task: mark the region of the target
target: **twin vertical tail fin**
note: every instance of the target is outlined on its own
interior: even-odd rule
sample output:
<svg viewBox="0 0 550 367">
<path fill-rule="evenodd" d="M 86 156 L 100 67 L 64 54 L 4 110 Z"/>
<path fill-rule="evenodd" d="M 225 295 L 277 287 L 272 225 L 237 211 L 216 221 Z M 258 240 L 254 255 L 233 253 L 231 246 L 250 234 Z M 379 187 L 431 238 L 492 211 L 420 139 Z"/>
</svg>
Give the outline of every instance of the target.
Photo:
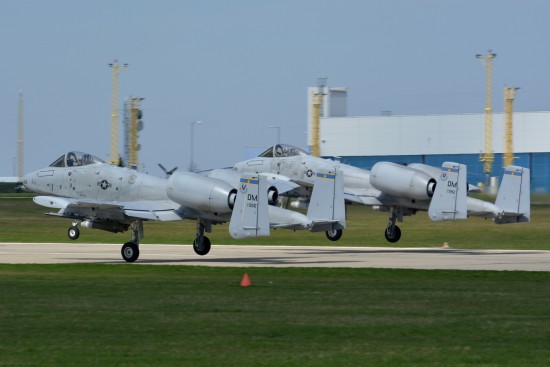
<svg viewBox="0 0 550 367">
<path fill-rule="evenodd" d="M 437 182 L 434 194 L 431 200 L 428 212 L 429 216 L 432 221 L 439 221 L 467 219 L 467 193 L 468 187 L 466 179 L 467 175 L 467 169 L 466 165 L 450 162 L 445 162 L 442 166 L 440 174 L 437 178 Z"/>
<path fill-rule="evenodd" d="M 343 171 L 337 171 L 335 172 L 317 172 L 312 193 L 306 216 L 312 221 L 311 232 L 324 231 L 328 231 L 342 229 L 346 228 L 345 202 L 344 197 Z"/>
<path fill-rule="evenodd" d="M 270 232 L 268 208 L 268 193 L 267 180 L 264 175 L 254 176 L 255 177 L 245 176 L 241 177 L 237 195 L 229 226 L 229 231 L 231 236 L 236 239 L 249 238 L 263 236 L 269 236 Z"/>
<path fill-rule="evenodd" d="M 502 212 L 493 219 L 496 224 L 502 224 L 524 222 L 530 222 L 530 170 L 519 166 L 509 166 L 504 169 L 504 174 L 497 196 L 495 204 Z"/>
<path fill-rule="evenodd" d="M 268 182 L 266 176 L 262 175 L 256 176 L 245 176 L 241 177 L 237 195 L 229 226 L 230 235 L 236 239 L 249 238 L 270 235 L 270 214 L 273 218 L 275 227 L 295 229 L 308 229 L 314 232 L 344 229 L 346 225 L 343 178 L 343 171 L 339 171 L 335 173 L 329 172 L 317 173 L 308 209 L 307 215 L 281 208 L 269 206 L 268 197 Z"/>
</svg>

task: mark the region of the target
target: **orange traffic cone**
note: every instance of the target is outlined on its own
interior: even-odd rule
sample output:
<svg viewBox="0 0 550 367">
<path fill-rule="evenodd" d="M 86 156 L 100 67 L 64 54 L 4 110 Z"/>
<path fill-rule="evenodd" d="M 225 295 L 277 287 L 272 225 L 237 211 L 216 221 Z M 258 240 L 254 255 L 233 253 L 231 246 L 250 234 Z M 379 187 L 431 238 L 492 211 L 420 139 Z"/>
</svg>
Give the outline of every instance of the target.
<svg viewBox="0 0 550 367">
<path fill-rule="evenodd" d="M 248 274 L 246 273 L 245 272 L 241 281 L 240 286 L 245 287 L 251 286 L 251 282 Z"/>
</svg>

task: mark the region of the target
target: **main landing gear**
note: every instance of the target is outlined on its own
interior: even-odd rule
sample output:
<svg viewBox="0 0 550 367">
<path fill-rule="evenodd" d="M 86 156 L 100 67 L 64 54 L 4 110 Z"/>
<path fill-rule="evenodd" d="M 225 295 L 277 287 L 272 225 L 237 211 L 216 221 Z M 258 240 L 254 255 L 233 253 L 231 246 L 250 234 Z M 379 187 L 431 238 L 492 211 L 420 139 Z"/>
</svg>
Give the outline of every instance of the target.
<svg viewBox="0 0 550 367">
<path fill-rule="evenodd" d="M 143 236 L 143 224 L 142 220 L 136 220 L 129 225 L 131 232 L 131 240 L 123 245 L 121 249 L 121 255 L 124 260 L 131 263 L 136 261 L 139 257 L 140 253 L 139 246 L 139 241 Z M 211 248 L 211 243 L 208 237 L 204 236 L 205 231 L 207 232 L 211 232 L 211 222 L 206 220 L 199 220 L 197 222 L 197 229 L 193 246 L 194 251 L 201 256 L 208 254 Z M 128 230 L 128 224 L 118 223 L 118 227 L 113 227 L 113 224 L 93 223 L 89 227 L 87 224 L 86 228 L 93 228 L 111 231 L 112 232 L 122 232 Z M 79 237 L 80 233 L 78 226 L 79 222 L 73 222 L 67 232 L 70 239 L 75 240 Z M 333 235 L 338 238 L 342 235 L 340 230 L 340 234 Z"/>
<path fill-rule="evenodd" d="M 342 229 L 334 229 L 325 232 L 328 239 L 332 241 L 338 241 L 341 237 L 343 233 Z"/>
<path fill-rule="evenodd" d="M 395 224 L 397 219 L 397 215 L 395 207 L 391 207 L 390 210 L 390 214 L 388 224 L 385 230 L 385 237 L 388 242 L 394 243 L 398 241 L 401 237 L 401 231 L 399 227 Z"/>
<path fill-rule="evenodd" d="M 203 256 L 209 253 L 211 247 L 211 243 L 208 237 L 204 236 L 205 229 L 207 232 L 211 232 L 211 224 L 208 222 L 197 220 L 197 231 L 195 236 L 195 240 L 193 242 L 193 248 L 195 252 L 199 255 Z"/>
<path fill-rule="evenodd" d="M 132 234 L 131 241 L 127 242 L 122 246 L 121 251 L 122 258 L 127 262 L 135 262 L 138 258 L 140 253 L 139 248 L 139 240 L 142 236 L 143 230 L 143 226 L 142 221 L 136 221 L 131 224 L 131 228 Z"/>
</svg>

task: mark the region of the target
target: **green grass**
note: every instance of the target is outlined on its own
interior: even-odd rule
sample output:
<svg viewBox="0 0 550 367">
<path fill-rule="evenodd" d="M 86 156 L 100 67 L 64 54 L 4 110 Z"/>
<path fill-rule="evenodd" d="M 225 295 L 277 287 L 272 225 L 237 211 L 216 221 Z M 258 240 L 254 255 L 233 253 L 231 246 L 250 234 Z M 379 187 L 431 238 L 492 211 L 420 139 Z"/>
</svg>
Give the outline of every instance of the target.
<svg viewBox="0 0 550 367">
<path fill-rule="evenodd" d="M 550 312 L 547 304 L 550 291 L 550 273 L 524 272 L 438 271 L 369 269 L 304 269 L 172 267 L 121 264 L 115 265 L 0 265 L 0 366 L 342 366 L 550 366 Z M 479 218 L 456 222 L 432 223 L 424 212 L 408 218 L 401 225 L 403 236 L 398 246 L 440 246 L 444 241 L 456 248 L 550 249 L 550 206 L 532 206 L 532 223 L 500 226 Z M 213 243 L 368 246 L 390 246 L 382 237 L 388 214 L 375 212 L 366 207 L 352 206 L 348 210 L 348 228 L 339 242 L 329 242 L 322 233 L 273 231 L 271 237 L 242 241 L 232 241 L 227 232 L 227 225 L 214 226 L 214 233 L 209 236 Z M 67 241 L 68 220 L 43 216 L 45 209 L 34 204 L 30 197 L 7 195 L 0 198 L 0 241 L 43 242 Z M 146 243 L 191 243 L 195 229 L 194 221 L 145 223 Z M 129 238 L 128 233 L 116 234 L 82 229 L 80 242 L 123 243 Z M 243 288 L 238 284 L 244 272 L 250 273 L 253 287 Z"/>
<path fill-rule="evenodd" d="M 383 234 L 387 221 L 387 213 L 375 212 L 369 207 L 353 205 L 347 208 L 348 218 L 347 227 L 341 240 L 337 242 L 328 241 L 323 233 L 310 233 L 306 231 L 273 230 L 270 237 L 242 240 L 234 240 L 229 236 L 227 224 L 213 226 L 213 233 L 208 235 L 213 244 L 256 244 L 365 246 L 433 247 L 440 246 L 445 242 L 455 248 L 541 249 L 550 251 L 550 237 L 547 232 L 550 227 L 550 206 L 532 205 L 532 223 L 524 224 L 496 225 L 490 220 L 474 217 L 464 221 L 456 221 L 439 223 L 431 222 L 425 212 L 406 218 L 404 223 L 398 223 L 402 231 L 402 238 L 395 246 L 386 242 Z M 65 219 L 43 216 L 48 209 L 34 204 L 29 196 L 20 196 L 16 198 L 0 196 L 0 242 L 70 242 L 66 234 L 70 221 Z M 176 222 L 145 222 L 145 243 L 191 244 L 194 237 L 195 221 L 178 221 Z M 129 240 L 129 233 L 116 234 L 95 230 L 82 229 L 79 242 L 123 243 Z"/>
<path fill-rule="evenodd" d="M 548 366 L 550 362 L 550 312 L 548 308 L 550 273 L 437 271 L 365 269 L 244 269 L 232 268 L 84 265 L 0 265 L 0 366 L 294 366 Z M 250 274 L 252 286 L 244 289 L 238 285 L 245 270 Z"/>
</svg>

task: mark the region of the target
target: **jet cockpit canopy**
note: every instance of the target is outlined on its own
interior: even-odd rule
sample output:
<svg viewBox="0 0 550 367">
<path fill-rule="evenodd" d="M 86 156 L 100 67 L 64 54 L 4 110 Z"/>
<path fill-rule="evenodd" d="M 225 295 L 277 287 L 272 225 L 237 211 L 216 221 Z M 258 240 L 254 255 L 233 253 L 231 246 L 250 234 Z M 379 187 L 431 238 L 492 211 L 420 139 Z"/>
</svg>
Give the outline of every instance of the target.
<svg viewBox="0 0 550 367">
<path fill-rule="evenodd" d="M 289 145 L 283 144 L 276 144 L 265 151 L 258 157 L 277 157 L 275 158 L 284 157 L 289 157 L 303 155 L 310 155 L 303 150 L 297 147 Z"/>
<path fill-rule="evenodd" d="M 76 151 L 72 151 L 63 155 L 53 162 L 49 167 L 70 167 L 91 165 L 92 164 L 105 163 L 104 161 L 97 157 L 90 154 Z"/>
</svg>

